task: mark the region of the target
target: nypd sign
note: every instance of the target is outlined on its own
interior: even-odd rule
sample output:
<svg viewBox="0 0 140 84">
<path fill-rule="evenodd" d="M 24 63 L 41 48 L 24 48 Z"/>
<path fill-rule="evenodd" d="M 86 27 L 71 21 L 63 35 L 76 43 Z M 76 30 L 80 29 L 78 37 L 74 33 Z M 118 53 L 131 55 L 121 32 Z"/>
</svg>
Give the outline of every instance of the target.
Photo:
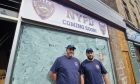
<svg viewBox="0 0 140 84">
<path fill-rule="evenodd" d="M 22 5 L 20 13 L 22 18 L 30 19 L 36 21 L 53 25 L 59 26 L 65 28 L 74 30 L 87 33 L 104 37 L 109 37 L 108 33 L 107 26 L 105 23 L 101 22 L 86 15 L 74 10 L 70 8 L 65 7 L 61 5 L 50 0 L 23 0 L 22 3 Z"/>
</svg>

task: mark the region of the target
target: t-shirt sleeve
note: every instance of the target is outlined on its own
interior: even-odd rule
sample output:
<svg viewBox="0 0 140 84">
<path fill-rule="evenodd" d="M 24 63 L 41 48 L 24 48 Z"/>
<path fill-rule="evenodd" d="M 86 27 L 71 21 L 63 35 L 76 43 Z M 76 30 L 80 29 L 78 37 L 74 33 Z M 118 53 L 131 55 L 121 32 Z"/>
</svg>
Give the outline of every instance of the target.
<svg viewBox="0 0 140 84">
<path fill-rule="evenodd" d="M 58 71 L 59 66 L 59 62 L 58 58 L 57 58 L 51 68 L 50 71 L 57 73 Z"/>
<path fill-rule="evenodd" d="M 101 62 L 100 61 L 101 73 L 103 74 L 107 74 L 107 71 Z"/>
<path fill-rule="evenodd" d="M 80 74 L 84 74 L 84 67 L 82 63 L 80 66 Z"/>
</svg>

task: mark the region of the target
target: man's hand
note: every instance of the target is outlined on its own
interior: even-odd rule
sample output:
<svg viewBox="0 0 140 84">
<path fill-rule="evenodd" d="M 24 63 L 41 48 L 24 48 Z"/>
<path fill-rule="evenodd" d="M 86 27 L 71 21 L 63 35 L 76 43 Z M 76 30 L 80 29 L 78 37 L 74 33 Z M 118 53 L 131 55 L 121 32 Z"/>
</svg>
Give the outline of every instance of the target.
<svg viewBox="0 0 140 84">
<path fill-rule="evenodd" d="M 55 72 L 50 72 L 50 75 L 49 73 L 50 78 L 54 81 L 56 81 L 57 75 Z"/>
<path fill-rule="evenodd" d="M 81 74 L 80 77 L 80 84 L 84 84 L 84 74 Z"/>
<path fill-rule="evenodd" d="M 105 84 L 110 84 L 110 82 L 108 74 L 105 74 L 104 73 L 103 78 L 105 82 Z"/>
</svg>

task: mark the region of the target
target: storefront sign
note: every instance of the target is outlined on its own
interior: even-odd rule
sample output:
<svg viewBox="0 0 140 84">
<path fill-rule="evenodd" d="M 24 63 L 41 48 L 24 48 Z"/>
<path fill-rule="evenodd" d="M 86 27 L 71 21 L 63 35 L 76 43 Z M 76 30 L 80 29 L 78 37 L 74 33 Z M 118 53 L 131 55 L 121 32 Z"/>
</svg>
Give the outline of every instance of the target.
<svg viewBox="0 0 140 84">
<path fill-rule="evenodd" d="M 9 9 L 0 8 L 0 15 L 12 16 L 13 17 L 18 17 L 18 13 L 14 11 L 8 10 Z"/>
<path fill-rule="evenodd" d="M 140 34 L 137 32 L 127 27 L 126 31 L 128 39 L 138 42 L 140 42 Z"/>
<path fill-rule="evenodd" d="M 136 57 L 136 54 L 134 46 L 132 42 L 129 42 L 129 45 L 130 53 L 132 57 Z"/>
<path fill-rule="evenodd" d="M 132 63 L 133 71 L 134 69 L 134 74 L 136 79 L 136 83 L 139 84 L 140 84 L 140 79 L 139 81 L 140 77 L 140 68 L 139 63 L 137 58 L 136 53 L 133 42 L 128 41 L 129 46 L 130 50 L 131 57 L 130 58 Z"/>
<path fill-rule="evenodd" d="M 65 28 L 66 28 L 78 31 L 87 33 L 104 37 L 109 37 L 108 33 L 107 26 L 106 24 L 101 22 L 86 15 L 74 10 L 70 8 L 67 8 L 61 5 L 51 1 L 52 0 L 23 0 L 21 10 L 21 17 L 24 18 L 25 18 L 41 22 L 58 26 Z"/>
</svg>

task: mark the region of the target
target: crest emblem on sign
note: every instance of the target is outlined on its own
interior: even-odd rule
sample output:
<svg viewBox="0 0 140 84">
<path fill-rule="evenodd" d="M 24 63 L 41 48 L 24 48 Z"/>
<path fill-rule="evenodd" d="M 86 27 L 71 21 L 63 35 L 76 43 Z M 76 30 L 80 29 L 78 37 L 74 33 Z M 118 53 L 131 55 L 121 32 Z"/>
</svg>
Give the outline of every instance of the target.
<svg viewBox="0 0 140 84">
<path fill-rule="evenodd" d="M 107 34 L 106 33 L 106 25 L 104 23 L 100 22 L 99 23 L 99 27 L 103 35 Z"/>
<path fill-rule="evenodd" d="M 45 19 L 46 19 L 53 15 L 55 8 L 53 2 L 50 0 L 32 0 L 33 7 L 39 17 L 44 20 Z"/>
</svg>

